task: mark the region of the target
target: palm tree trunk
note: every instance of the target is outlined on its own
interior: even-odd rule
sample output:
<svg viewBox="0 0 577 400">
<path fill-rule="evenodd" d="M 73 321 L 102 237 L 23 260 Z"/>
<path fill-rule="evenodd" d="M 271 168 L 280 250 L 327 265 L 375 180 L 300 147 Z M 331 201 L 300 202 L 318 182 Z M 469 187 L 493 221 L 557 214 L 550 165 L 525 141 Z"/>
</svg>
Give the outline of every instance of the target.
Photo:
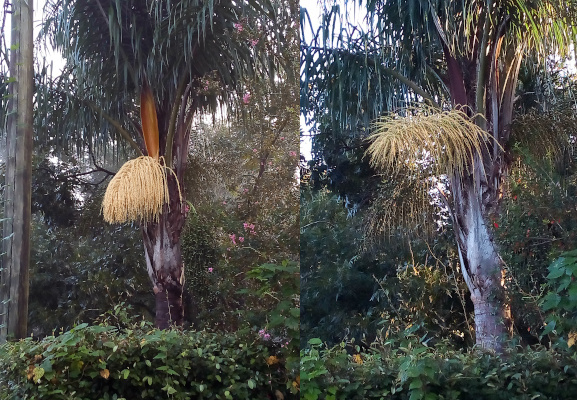
<svg viewBox="0 0 577 400">
<path fill-rule="evenodd" d="M 482 348 L 501 352 L 503 343 L 506 338 L 510 337 L 512 328 L 510 307 L 507 300 L 503 276 L 504 272 L 504 266 L 493 237 L 493 229 L 487 213 L 488 207 L 483 204 L 478 176 L 476 185 L 475 178 L 469 179 L 465 182 L 459 182 L 456 178 L 453 188 L 454 207 L 456 224 L 455 229 L 463 276 L 471 294 L 471 299 L 474 305 L 476 344 Z"/>
<path fill-rule="evenodd" d="M 185 218 L 179 203 L 175 179 L 168 178 L 168 182 L 171 200 L 169 208 L 166 204 L 158 222 L 148 224 L 142 228 L 144 247 L 148 273 L 153 285 L 153 289 L 156 300 L 156 307 L 155 326 L 161 329 L 166 329 L 173 325 L 182 326 L 184 317 L 183 298 L 184 272 L 180 243 L 180 238 Z"/>
</svg>

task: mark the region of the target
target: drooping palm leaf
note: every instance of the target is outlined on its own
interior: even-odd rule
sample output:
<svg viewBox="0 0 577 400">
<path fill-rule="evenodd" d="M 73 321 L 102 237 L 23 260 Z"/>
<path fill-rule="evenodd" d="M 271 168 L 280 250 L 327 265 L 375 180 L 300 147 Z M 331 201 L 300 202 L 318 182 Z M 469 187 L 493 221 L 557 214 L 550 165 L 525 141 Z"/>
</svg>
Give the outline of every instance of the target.
<svg viewBox="0 0 577 400">
<path fill-rule="evenodd" d="M 402 106 L 431 99 L 439 103 L 456 103 L 473 107 L 473 111 L 485 114 L 485 90 L 491 83 L 489 73 L 495 60 L 500 57 L 503 61 L 498 64 L 500 78 L 495 82 L 501 95 L 496 108 L 510 109 L 510 92 L 514 90 L 515 70 L 524 50 L 539 54 L 538 61 L 544 62 L 550 54 L 564 54 L 575 37 L 576 27 L 574 19 L 577 8 L 575 2 L 510 0 L 498 1 L 400 0 L 395 2 L 379 0 L 359 1 L 353 0 L 344 3 L 353 3 L 366 8 L 368 13 L 365 29 L 339 23 L 345 19 L 339 7 L 333 7 L 324 15 L 322 25 L 309 43 L 301 42 L 302 53 L 301 98 L 302 113 L 314 113 L 313 119 L 320 124 L 332 124 L 332 128 L 354 130 L 383 113 Z M 306 11 L 301 12 L 301 27 L 307 30 Z M 476 105 L 466 93 L 475 92 Z M 462 69 L 466 63 L 476 67 Z"/>
<path fill-rule="evenodd" d="M 252 76 L 269 76 L 282 67 L 277 59 L 269 58 L 265 46 L 253 46 L 242 37 L 239 26 L 261 29 L 264 34 L 270 34 L 275 16 L 275 6 L 268 1 L 190 0 L 173 3 L 169 1 L 53 0 L 47 6 L 48 14 L 43 31 L 63 53 L 67 61 L 67 75 L 61 81 L 62 104 L 69 112 L 55 116 L 54 124 L 62 126 L 65 133 L 97 147 L 102 143 L 118 137 L 113 121 L 117 121 L 136 141 L 140 147 L 137 98 L 143 81 L 148 81 L 154 94 L 159 116 L 161 154 L 173 150 L 167 142 L 176 136 L 175 131 L 181 129 L 176 122 L 179 115 L 184 113 L 183 121 L 187 122 L 193 113 L 216 110 L 219 101 L 230 102 L 242 86 L 242 78 Z M 206 79 L 218 82 L 211 91 L 204 90 Z"/>
</svg>

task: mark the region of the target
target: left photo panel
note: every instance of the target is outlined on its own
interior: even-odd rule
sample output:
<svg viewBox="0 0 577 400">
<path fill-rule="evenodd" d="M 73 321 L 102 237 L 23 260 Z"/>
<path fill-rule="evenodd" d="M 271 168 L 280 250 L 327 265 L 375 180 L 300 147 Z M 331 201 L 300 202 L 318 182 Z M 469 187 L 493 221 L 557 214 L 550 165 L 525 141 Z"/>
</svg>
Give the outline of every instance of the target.
<svg viewBox="0 0 577 400">
<path fill-rule="evenodd" d="M 299 5 L 297 0 L 159 0 L 13 0 L 0 10 L 0 276 L 0 398 L 81 399 L 299 399 L 300 278 L 299 247 Z"/>
</svg>

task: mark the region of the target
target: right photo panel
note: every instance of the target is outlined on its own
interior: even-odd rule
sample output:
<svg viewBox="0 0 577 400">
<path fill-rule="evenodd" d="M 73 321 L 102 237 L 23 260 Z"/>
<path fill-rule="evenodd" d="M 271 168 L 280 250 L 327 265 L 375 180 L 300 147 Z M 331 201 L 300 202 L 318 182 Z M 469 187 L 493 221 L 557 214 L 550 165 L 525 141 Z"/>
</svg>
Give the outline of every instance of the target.
<svg viewBox="0 0 577 400">
<path fill-rule="evenodd" d="M 300 0 L 300 160 L 301 362 L 300 391 L 303 399 L 576 399 L 577 395 L 577 75 L 575 52 L 577 33 L 577 3 L 560 1 L 334 0 Z"/>
</svg>

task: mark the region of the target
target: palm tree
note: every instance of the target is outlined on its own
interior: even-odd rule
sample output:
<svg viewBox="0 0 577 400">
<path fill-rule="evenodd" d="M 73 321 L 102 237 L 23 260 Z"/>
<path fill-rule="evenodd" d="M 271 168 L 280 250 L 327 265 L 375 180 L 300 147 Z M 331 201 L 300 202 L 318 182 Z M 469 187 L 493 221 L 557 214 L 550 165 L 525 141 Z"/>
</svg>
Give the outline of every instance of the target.
<svg viewBox="0 0 577 400">
<path fill-rule="evenodd" d="M 282 68 L 278 59 L 271 56 L 270 47 L 286 34 L 286 27 L 276 23 L 276 12 L 279 6 L 265 0 L 260 2 L 239 2 L 231 0 L 138 1 L 88 0 L 55 0 L 49 4 L 45 31 L 66 59 L 66 68 L 52 89 L 59 104 L 49 113 L 52 129 L 59 129 L 59 140 L 82 150 L 88 148 L 97 155 L 104 155 L 112 143 L 116 149 L 127 148 L 130 154 L 156 156 L 149 153 L 147 117 L 139 122 L 139 109 L 147 107 L 156 112 L 158 131 L 158 154 L 172 171 L 165 174 L 169 198 L 157 220 L 140 222 L 148 271 L 156 298 L 156 325 L 161 328 L 183 324 L 182 297 L 184 274 L 180 245 L 180 237 L 187 211 L 179 195 L 184 189 L 184 175 L 189 147 L 191 127 L 195 116 L 217 110 L 219 104 L 230 105 L 243 96 L 243 79 L 253 76 L 274 78 L 274 71 Z M 153 104 L 138 101 L 139 95 L 148 99 L 153 94 Z M 248 30 L 258 37 L 249 38 L 245 35 Z"/>
<path fill-rule="evenodd" d="M 528 55 L 543 64 L 549 56 L 566 54 L 577 30 L 573 18 L 577 9 L 574 4 L 557 1 L 461 1 L 407 0 L 399 1 L 371 0 L 366 3 L 368 32 L 335 24 L 340 10 L 335 6 L 324 17 L 323 27 L 327 33 L 332 25 L 341 29 L 333 37 L 317 35 L 311 44 L 303 46 L 301 89 L 301 101 L 309 109 L 325 110 L 332 129 L 360 132 L 382 113 L 397 111 L 376 122 L 370 153 L 375 166 L 409 175 L 422 174 L 425 164 L 428 175 L 415 180 L 421 188 L 430 188 L 432 176 L 446 175 L 450 192 L 437 188 L 440 198 L 449 209 L 458 248 L 463 276 L 470 291 L 475 310 L 476 343 L 482 347 L 499 351 L 503 340 L 511 331 L 511 317 L 504 286 L 504 265 L 494 238 L 492 218 L 498 214 L 503 182 L 510 160 L 510 141 L 516 90 L 520 66 Z M 410 105 L 426 103 L 425 108 Z M 398 142 L 400 132 L 406 140 Z M 396 142 L 406 147 L 394 147 Z M 421 169 L 415 167 L 420 161 Z"/>
</svg>

